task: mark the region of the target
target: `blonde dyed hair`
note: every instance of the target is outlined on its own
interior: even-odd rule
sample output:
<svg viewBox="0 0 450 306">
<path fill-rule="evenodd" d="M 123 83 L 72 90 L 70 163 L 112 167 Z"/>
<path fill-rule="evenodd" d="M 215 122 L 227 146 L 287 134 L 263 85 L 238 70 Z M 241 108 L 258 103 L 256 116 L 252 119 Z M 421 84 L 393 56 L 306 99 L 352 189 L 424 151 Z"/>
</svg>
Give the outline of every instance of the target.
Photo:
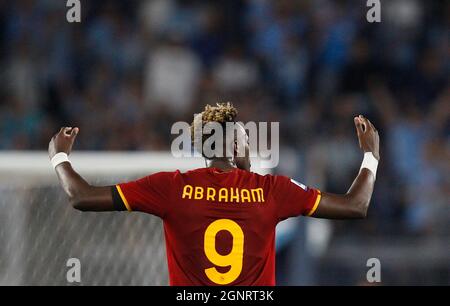
<svg viewBox="0 0 450 306">
<path fill-rule="evenodd" d="M 216 122 L 224 126 L 228 122 L 235 122 L 238 112 L 236 108 L 229 102 L 224 103 L 218 103 L 214 106 L 206 105 L 203 111 L 199 114 L 195 115 L 194 120 L 191 125 L 191 141 L 194 142 L 194 128 L 201 129 L 208 123 L 211 122 Z M 206 134 L 202 134 L 202 144 L 210 135 Z M 199 124 L 201 119 L 201 125 Z"/>
</svg>

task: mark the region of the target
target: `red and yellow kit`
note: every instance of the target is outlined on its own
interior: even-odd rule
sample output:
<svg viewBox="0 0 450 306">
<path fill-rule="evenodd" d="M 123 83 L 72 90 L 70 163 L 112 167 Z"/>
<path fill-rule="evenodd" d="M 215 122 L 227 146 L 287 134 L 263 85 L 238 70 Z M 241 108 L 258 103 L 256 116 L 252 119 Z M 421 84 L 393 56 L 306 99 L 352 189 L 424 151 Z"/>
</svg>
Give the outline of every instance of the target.
<svg viewBox="0 0 450 306">
<path fill-rule="evenodd" d="M 125 207 L 130 211 L 140 211 L 158 216 L 163 219 L 170 285 L 275 285 L 275 228 L 278 222 L 287 218 L 302 215 L 311 215 L 317 207 L 321 199 L 320 191 L 304 186 L 285 176 L 262 175 L 238 169 L 226 172 L 213 168 L 204 168 L 182 173 L 178 171 L 157 173 L 132 182 L 116 185 L 113 192 L 116 207 Z"/>
</svg>

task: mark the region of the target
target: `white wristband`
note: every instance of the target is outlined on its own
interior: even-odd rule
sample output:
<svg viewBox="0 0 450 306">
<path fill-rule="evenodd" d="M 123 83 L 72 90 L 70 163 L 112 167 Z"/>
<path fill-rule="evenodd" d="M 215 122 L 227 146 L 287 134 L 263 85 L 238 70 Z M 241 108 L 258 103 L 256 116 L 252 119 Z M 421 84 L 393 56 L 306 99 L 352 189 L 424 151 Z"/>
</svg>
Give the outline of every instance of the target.
<svg viewBox="0 0 450 306">
<path fill-rule="evenodd" d="M 65 162 L 69 162 L 70 163 L 69 159 L 67 154 L 63 152 L 62 152 L 55 154 L 51 160 L 51 163 L 54 169 L 60 164 Z"/>
<path fill-rule="evenodd" d="M 364 158 L 361 167 L 361 169 L 365 168 L 369 170 L 374 174 L 374 175 L 376 179 L 377 170 L 379 161 L 378 163 L 378 161 L 374 156 L 372 152 L 367 152 L 364 154 Z"/>
</svg>

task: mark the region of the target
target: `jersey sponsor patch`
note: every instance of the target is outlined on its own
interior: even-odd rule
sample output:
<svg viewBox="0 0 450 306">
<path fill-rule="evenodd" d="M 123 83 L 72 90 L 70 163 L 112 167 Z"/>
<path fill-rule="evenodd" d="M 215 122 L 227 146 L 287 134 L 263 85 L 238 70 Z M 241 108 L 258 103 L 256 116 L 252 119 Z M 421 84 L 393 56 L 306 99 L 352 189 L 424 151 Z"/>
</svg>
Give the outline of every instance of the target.
<svg viewBox="0 0 450 306">
<path fill-rule="evenodd" d="M 308 187 L 305 185 L 296 181 L 293 179 L 290 180 L 290 181 L 295 184 L 301 188 L 306 191 L 308 190 Z"/>
</svg>

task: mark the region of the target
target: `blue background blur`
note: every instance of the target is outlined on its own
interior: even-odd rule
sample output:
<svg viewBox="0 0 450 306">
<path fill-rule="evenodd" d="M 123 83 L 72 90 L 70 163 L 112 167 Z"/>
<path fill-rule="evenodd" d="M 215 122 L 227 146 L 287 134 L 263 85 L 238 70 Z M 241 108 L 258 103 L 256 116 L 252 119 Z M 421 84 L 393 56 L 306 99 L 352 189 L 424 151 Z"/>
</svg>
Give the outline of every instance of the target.
<svg viewBox="0 0 450 306">
<path fill-rule="evenodd" d="M 66 20 L 65 1 L 0 1 L 0 150 L 45 150 L 51 136 L 61 126 L 80 126 L 83 137 L 77 139 L 75 150 L 166 150 L 170 148 L 170 127 L 176 120 L 192 121 L 192 115 L 208 103 L 231 100 L 238 109 L 240 121 L 280 121 L 281 163 L 276 171 L 331 192 L 345 192 L 359 167 L 361 158 L 353 125 L 353 116 L 364 113 L 381 131 L 382 162 L 368 220 L 353 222 L 333 222 L 332 244 L 370 246 L 382 250 L 401 242 L 403 254 L 412 255 L 424 243 L 435 241 L 448 251 L 450 213 L 449 208 L 449 116 L 450 112 L 449 57 L 450 2 L 446 1 L 382 0 L 382 23 L 367 23 L 365 1 L 230 0 L 224 1 L 165 0 L 143 1 L 82 1 L 82 23 L 69 24 Z M 397 263 L 388 269 L 388 283 L 449 283 L 450 261 L 429 263 L 412 274 L 406 264 L 422 266 L 419 259 Z M 314 277 L 316 283 L 358 283 L 359 279 L 352 276 L 352 268 L 338 263 L 339 256 L 331 254 L 318 261 L 318 273 Z M 290 252 L 293 243 L 280 253 L 280 260 Z"/>
</svg>

